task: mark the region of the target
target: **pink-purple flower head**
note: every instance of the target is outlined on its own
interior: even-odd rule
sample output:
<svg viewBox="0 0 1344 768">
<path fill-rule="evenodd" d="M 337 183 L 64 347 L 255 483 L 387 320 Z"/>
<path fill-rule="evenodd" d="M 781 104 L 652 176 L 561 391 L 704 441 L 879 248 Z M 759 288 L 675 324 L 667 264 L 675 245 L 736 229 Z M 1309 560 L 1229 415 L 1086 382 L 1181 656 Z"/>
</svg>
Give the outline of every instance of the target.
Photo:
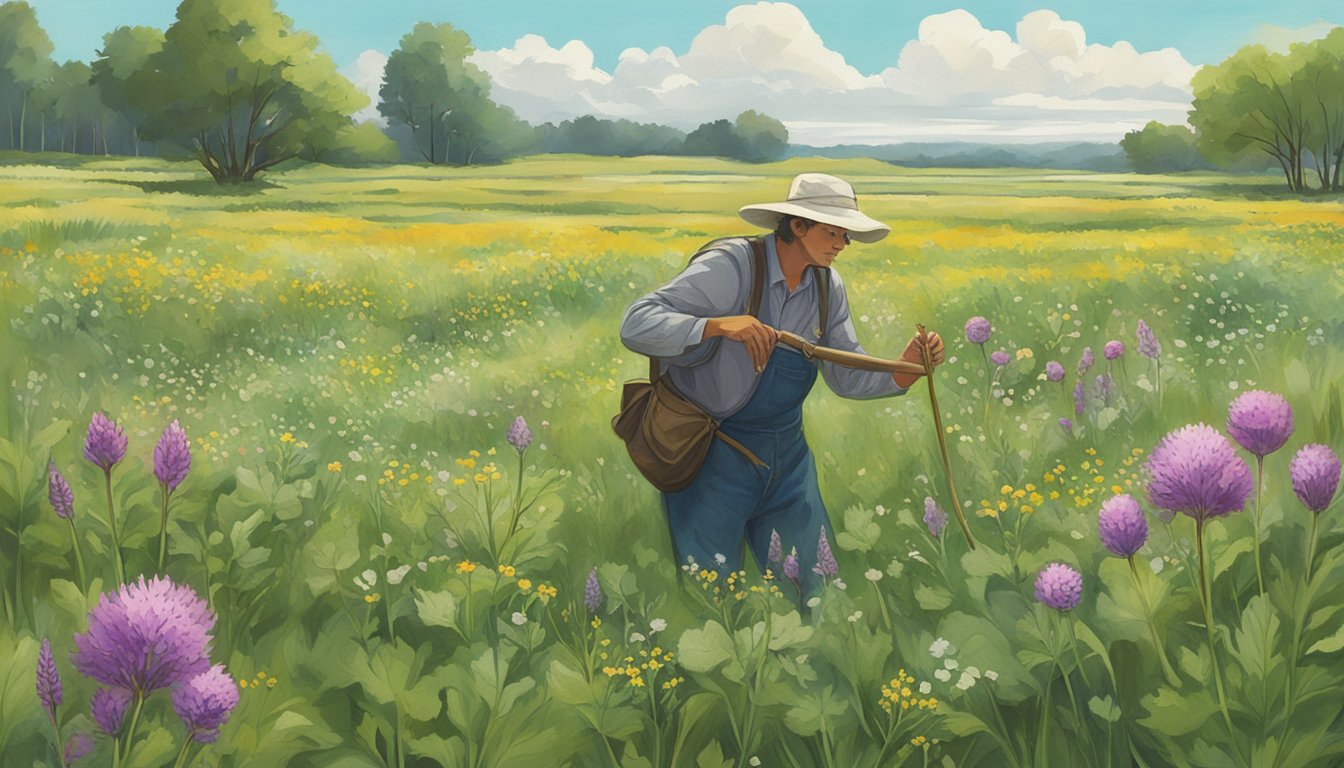
<svg viewBox="0 0 1344 768">
<path fill-rule="evenodd" d="M 1085 374 L 1095 363 L 1095 356 L 1091 347 L 1086 347 L 1083 351 L 1081 355 L 1078 367 L 1078 371 L 1079 375 Z"/>
<path fill-rule="evenodd" d="M 1227 419 L 1227 432 L 1246 450 L 1261 458 L 1281 448 L 1292 434 L 1294 425 L 1292 409 L 1286 400 L 1278 394 L 1260 390 L 1252 390 L 1240 395 L 1230 404 Z"/>
<path fill-rule="evenodd" d="M 83 454 L 87 460 L 107 471 L 124 458 L 127 447 L 127 439 L 121 428 L 101 411 L 93 414 L 86 437 Z"/>
<path fill-rule="evenodd" d="M 1161 346 L 1152 330 L 1144 320 L 1139 320 L 1136 332 L 1139 353 L 1152 359 L 1158 359 L 1161 352 Z"/>
<path fill-rule="evenodd" d="M 1151 479 L 1148 486 L 1148 498 L 1156 507 L 1168 513 L 1162 516 L 1167 521 L 1178 511 L 1200 521 L 1242 510 L 1253 489 L 1252 475 L 1248 466 L 1225 437 L 1213 428 L 1202 423 L 1183 427 L 1166 435 L 1150 455 L 1146 467 Z"/>
<path fill-rule="evenodd" d="M 782 570 L 785 576 L 796 584 L 798 582 L 800 574 L 800 566 L 797 557 L 796 547 L 792 547 L 790 552 L 784 559 L 782 565 Z"/>
<path fill-rule="evenodd" d="M 1145 543 L 1148 533 L 1146 519 L 1138 501 L 1128 494 L 1121 494 L 1111 497 L 1102 503 L 1098 517 L 1098 528 L 1101 541 L 1108 550 L 1119 557 L 1132 557 Z"/>
<path fill-rule="evenodd" d="M 49 639 L 43 639 L 39 654 L 36 669 L 36 689 L 39 700 L 47 712 L 53 716 L 56 708 L 60 706 L 63 698 L 62 685 L 54 660 Z"/>
<path fill-rule="evenodd" d="M 925 510 L 923 519 L 931 535 L 936 538 L 940 536 L 948 520 L 946 513 L 941 509 L 932 497 L 926 497 L 924 502 Z"/>
<path fill-rule="evenodd" d="M 138 582 L 124 585 L 117 592 L 104 594 L 88 617 L 88 632 L 75 635 L 76 650 L 72 657 L 75 667 L 83 674 L 107 685 L 146 695 L 155 690 L 179 684 L 209 668 L 210 632 L 216 617 L 190 587 L 177 585 L 165 577 L 156 577 L 147 582 L 142 575 Z"/>
<path fill-rule="evenodd" d="M 121 728 L 132 697 L 130 692 L 119 688 L 106 689 L 101 687 L 92 696 L 90 703 L 93 718 L 103 732 L 111 736 L 117 736 Z"/>
<path fill-rule="evenodd" d="M 826 533 L 825 527 L 821 526 L 819 535 L 816 564 L 812 571 L 823 578 L 828 578 L 838 573 L 838 565 L 833 555 Z"/>
<path fill-rule="evenodd" d="M 1035 582 L 1035 596 L 1037 600 L 1052 608 L 1061 611 L 1067 611 L 1076 607 L 1081 602 L 1082 588 L 1082 578 L 1079 572 L 1066 564 L 1052 563 L 1041 571 Z"/>
<path fill-rule="evenodd" d="M 1065 376 L 1065 369 L 1058 361 L 1050 361 L 1046 363 L 1045 370 L 1047 379 L 1052 382 L 1061 382 Z"/>
<path fill-rule="evenodd" d="M 48 498 L 56 514 L 63 519 L 70 519 L 73 514 L 73 494 L 68 484 L 53 462 L 49 462 L 49 477 Z"/>
<path fill-rule="evenodd" d="M 154 450 L 154 473 L 157 479 L 171 492 L 179 485 L 188 473 L 191 462 L 189 442 L 185 433 L 177 420 L 173 420 L 163 432 Z"/>
<path fill-rule="evenodd" d="M 1081 416 L 1086 412 L 1087 404 L 1087 398 L 1086 389 L 1083 381 L 1080 378 L 1075 384 L 1073 392 L 1073 396 L 1075 407 L 1075 416 Z"/>
<path fill-rule="evenodd" d="M 966 323 L 965 328 L 966 339 L 970 342 L 976 344 L 983 344 L 988 341 L 991 335 L 991 326 L 989 321 L 985 317 L 979 316 L 970 318 Z"/>
<path fill-rule="evenodd" d="M 1010 362 L 1012 358 L 1006 351 L 1000 350 L 996 350 L 995 352 L 991 353 L 990 358 L 994 364 L 1001 367 L 1006 365 Z"/>
<path fill-rule="evenodd" d="M 94 745 L 92 738 L 85 732 L 75 732 L 68 740 L 64 749 L 64 763 L 68 766 L 83 758 L 92 752 Z"/>
<path fill-rule="evenodd" d="M 186 726 L 191 737 L 199 743 L 213 743 L 218 737 L 219 728 L 226 723 L 239 700 L 239 693 L 236 685 L 226 672 L 224 666 L 218 664 L 191 678 L 174 690 L 172 700 L 174 709 Z"/>
<path fill-rule="evenodd" d="M 533 436 L 525 420 L 522 416 L 517 416 L 507 430 L 506 437 L 507 441 L 520 453 L 524 452 L 529 446 L 533 439 Z"/>
<path fill-rule="evenodd" d="M 1070 419 L 1066 417 L 1061 417 L 1059 420 L 1059 425 L 1064 432 L 1071 435 L 1074 425 Z"/>
<path fill-rule="evenodd" d="M 1106 360 L 1111 361 L 1119 358 L 1124 354 L 1125 348 L 1123 342 L 1116 340 L 1111 340 L 1106 343 L 1103 348 L 1103 354 Z"/>
<path fill-rule="evenodd" d="M 1331 503 L 1337 490 L 1341 476 L 1341 460 L 1332 449 L 1322 444 L 1309 444 L 1299 449 L 1290 463 L 1290 475 L 1294 492 L 1302 503 L 1314 513 L 1322 513 Z"/>
<path fill-rule="evenodd" d="M 584 601 L 587 611 L 594 614 L 601 606 L 603 599 L 603 593 L 598 579 L 596 567 L 593 567 L 588 575 L 585 586 L 585 594 Z"/>
</svg>

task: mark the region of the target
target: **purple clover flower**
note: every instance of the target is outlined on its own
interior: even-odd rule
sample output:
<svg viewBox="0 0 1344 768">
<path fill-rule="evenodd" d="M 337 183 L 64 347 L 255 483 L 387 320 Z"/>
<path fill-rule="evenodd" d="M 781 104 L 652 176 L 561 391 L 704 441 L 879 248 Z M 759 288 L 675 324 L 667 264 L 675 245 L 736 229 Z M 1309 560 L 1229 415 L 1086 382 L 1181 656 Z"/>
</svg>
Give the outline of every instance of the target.
<svg viewBox="0 0 1344 768">
<path fill-rule="evenodd" d="M 1227 419 L 1227 432 L 1246 450 L 1261 458 L 1281 448 L 1287 441 L 1295 428 L 1292 410 L 1286 399 L 1275 393 L 1259 390 L 1252 390 L 1240 395 L 1230 404 Z"/>
<path fill-rule="evenodd" d="M 1113 379 L 1109 373 L 1105 373 L 1096 376 L 1096 387 L 1097 395 L 1105 405 L 1109 405 L 1114 392 L 1114 384 Z"/>
<path fill-rule="evenodd" d="M 1012 357 L 1005 351 L 1001 350 L 996 350 L 995 352 L 991 353 L 990 358 L 993 363 L 1001 367 L 1006 365 L 1011 361 Z"/>
<path fill-rule="evenodd" d="M 1201 423 L 1184 427 L 1166 435 L 1150 455 L 1145 467 L 1152 478 L 1147 491 L 1150 502 L 1167 513 L 1162 518 L 1167 521 L 1178 511 L 1201 522 L 1209 518 L 1223 516 L 1243 508 L 1253 489 L 1253 481 L 1249 467 L 1223 435 L 1211 427 Z"/>
<path fill-rule="evenodd" d="M 62 519 L 70 519 L 73 514 L 73 494 L 67 482 L 52 461 L 49 465 L 49 481 L 48 494 L 49 500 L 56 514 Z"/>
<path fill-rule="evenodd" d="M 824 578 L 828 578 L 838 573 L 838 566 L 831 550 L 824 526 L 821 526 L 819 535 L 816 565 L 812 568 L 813 572 Z"/>
<path fill-rule="evenodd" d="M 181 427 L 178 420 L 173 420 L 163 432 L 154 450 L 154 473 L 157 479 L 171 492 L 181 483 L 190 468 L 191 458 L 189 442 L 185 432 Z"/>
<path fill-rule="evenodd" d="M 44 638 L 39 654 L 36 669 L 36 690 L 39 698 L 44 708 L 53 719 L 56 708 L 61 705 L 63 698 L 62 683 L 52 655 L 50 640 Z"/>
<path fill-rule="evenodd" d="M 83 758 L 92 752 L 94 743 L 89 734 L 82 732 L 75 732 L 68 740 L 64 749 L 64 761 L 67 766 Z"/>
<path fill-rule="evenodd" d="M 1086 347 L 1082 353 L 1078 367 L 1078 374 L 1081 375 L 1086 373 L 1095 363 L 1095 357 L 1091 347 Z"/>
<path fill-rule="evenodd" d="M 1136 335 L 1138 340 L 1138 350 L 1140 354 L 1155 360 L 1159 358 L 1161 351 L 1161 346 L 1150 327 L 1143 320 L 1139 320 L 1136 331 Z"/>
<path fill-rule="evenodd" d="M 1138 502 L 1129 494 L 1121 494 L 1111 497 L 1102 503 L 1098 517 L 1099 536 L 1104 546 L 1115 555 L 1127 558 L 1132 557 L 1145 543 L 1148 533 L 1146 519 Z"/>
<path fill-rule="evenodd" d="M 1061 364 L 1056 361 L 1050 361 L 1046 363 L 1045 370 L 1047 379 L 1052 382 L 1061 382 L 1065 375 L 1065 370 Z"/>
<path fill-rule="evenodd" d="M 603 593 L 598 579 L 596 566 L 590 570 L 585 586 L 585 590 L 584 601 L 586 609 L 591 613 L 595 613 L 601 606 L 603 599 Z"/>
<path fill-rule="evenodd" d="M 989 321 L 985 317 L 977 316 L 969 319 L 965 326 L 965 333 L 968 341 L 975 344 L 983 344 L 987 342 L 991 335 L 991 326 Z"/>
<path fill-rule="evenodd" d="M 83 454 L 88 461 L 108 471 L 125 457 L 127 446 L 127 439 L 121 428 L 101 411 L 93 414 L 87 434 Z"/>
<path fill-rule="evenodd" d="M 1080 603 L 1082 591 L 1082 577 L 1078 571 L 1067 565 L 1060 563 L 1052 563 L 1041 571 L 1035 582 L 1035 596 L 1037 600 L 1052 608 L 1061 611 L 1071 610 Z"/>
<path fill-rule="evenodd" d="M 1071 435 L 1074 425 L 1072 421 L 1066 417 L 1061 417 L 1059 420 L 1059 425 L 1064 432 Z"/>
<path fill-rule="evenodd" d="M 1109 361 L 1120 358 L 1125 353 L 1125 347 L 1122 341 L 1116 340 L 1111 340 L 1104 345 L 1103 352 L 1105 359 Z"/>
<path fill-rule="evenodd" d="M 100 688 L 93 694 L 90 704 L 93 718 L 103 732 L 111 736 L 117 736 L 120 730 L 132 697 L 130 692 L 119 688 Z"/>
<path fill-rule="evenodd" d="M 946 525 L 948 518 L 946 514 L 938 505 L 932 497 L 926 496 L 924 503 L 925 511 L 923 519 L 929 531 L 933 537 L 938 538 Z"/>
<path fill-rule="evenodd" d="M 210 631 L 216 617 L 190 587 L 177 585 L 165 577 L 156 577 L 147 582 L 142 575 L 137 583 L 123 585 L 116 593 L 105 593 L 88 617 L 88 632 L 75 635 L 76 652 L 71 656 L 75 667 L 83 674 L 107 685 L 145 695 L 155 690 L 182 683 L 209 668 Z"/>
<path fill-rule="evenodd" d="M 796 547 L 793 547 L 788 555 L 784 559 L 782 565 L 782 570 L 786 578 L 797 584 L 800 574 L 800 568 L 797 556 Z"/>
<path fill-rule="evenodd" d="M 532 434 L 525 420 L 522 416 L 517 416 L 509 427 L 506 434 L 507 441 L 511 445 L 520 453 L 524 452 L 529 446 L 533 438 Z"/>
<path fill-rule="evenodd" d="M 768 550 L 767 563 L 780 563 L 782 559 L 782 542 L 779 534 L 777 530 L 772 529 Z"/>
<path fill-rule="evenodd" d="M 239 700 L 238 688 L 226 672 L 224 666 L 217 664 L 206 671 L 191 678 L 173 691 L 172 700 L 174 709 L 186 726 L 191 737 L 199 743 L 213 743 L 218 737 L 219 728 L 226 723 Z"/>
<path fill-rule="evenodd" d="M 1290 475 L 1294 492 L 1302 503 L 1315 514 L 1325 510 L 1331 503 L 1337 490 L 1341 476 L 1341 460 L 1329 446 L 1321 444 L 1309 444 L 1300 448 L 1290 463 Z"/>
<path fill-rule="evenodd" d="M 1087 399 L 1086 390 L 1083 382 L 1080 378 L 1075 384 L 1073 392 L 1073 396 L 1075 407 L 1075 416 L 1081 416 L 1086 412 L 1087 404 Z"/>
</svg>

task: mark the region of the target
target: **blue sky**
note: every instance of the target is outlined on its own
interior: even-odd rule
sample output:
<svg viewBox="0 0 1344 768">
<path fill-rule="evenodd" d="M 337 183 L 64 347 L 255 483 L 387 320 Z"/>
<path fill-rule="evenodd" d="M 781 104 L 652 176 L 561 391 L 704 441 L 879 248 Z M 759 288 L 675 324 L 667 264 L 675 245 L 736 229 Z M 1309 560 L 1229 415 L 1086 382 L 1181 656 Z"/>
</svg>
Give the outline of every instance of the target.
<svg viewBox="0 0 1344 768">
<path fill-rule="evenodd" d="M 898 1 L 800 0 L 794 3 L 806 14 L 815 30 L 853 66 L 870 74 L 892 64 L 901 44 L 914 36 L 921 18 L 960 7 L 971 12 L 991 29 L 1010 29 L 1025 13 L 1045 7 L 1085 26 L 1089 42 L 1113 43 L 1124 39 L 1143 51 L 1175 46 L 1192 64 L 1214 63 L 1251 39 L 1258 24 L 1297 28 L 1322 20 L 1344 22 L 1339 0 L 1297 0 L 1289 3 L 1258 0 L 1139 0 L 1104 2 L 998 0 L 973 2 L 915 3 Z M 279 9 L 294 19 L 297 26 L 316 33 L 339 64 L 348 62 L 367 49 L 387 51 L 418 21 L 449 22 L 466 31 L 480 49 L 495 49 L 509 45 L 526 33 L 540 34 L 557 47 L 570 39 L 583 40 L 595 53 L 597 66 L 613 67 L 621 50 L 634 45 L 648 50 L 665 45 L 680 53 L 704 26 L 722 22 L 725 13 L 737 3 L 684 0 L 659 4 L 626 0 L 470 0 L 278 0 Z M 174 16 L 177 0 L 28 0 L 55 44 L 57 59 L 91 59 L 104 33 L 119 25 L 167 26 Z"/>
<path fill-rule="evenodd" d="M 658 4 L 628 0 L 472 0 L 278 0 L 297 28 L 316 33 L 343 73 L 375 101 L 387 56 L 416 22 L 450 23 L 469 34 L 478 51 L 472 61 L 493 79 L 492 97 L 530 122 L 558 121 L 585 114 L 660 123 L 686 129 L 752 108 L 783 120 L 794 142 L 814 145 L 916 141 L 1034 142 L 1068 140 L 1113 141 L 1153 120 L 1173 125 L 1185 122 L 1192 98 L 1191 79 L 1200 65 L 1217 63 L 1243 45 L 1257 41 L 1277 45 L 1317 37 L 1344 17 L 1340 0 L 1266 3 L 1261 0 L 1138 0 L 1106 2 L 991 0 L 937 3 L 831 0 L 747 3 L 705 0 Z M 104 33 L 120 25 L 171 25 L 178 0 L 29 0 L 54 43 L 56 59 L 92 59 Z M 355 118 L 381 120 L 371 107 Z"/>
</svg>

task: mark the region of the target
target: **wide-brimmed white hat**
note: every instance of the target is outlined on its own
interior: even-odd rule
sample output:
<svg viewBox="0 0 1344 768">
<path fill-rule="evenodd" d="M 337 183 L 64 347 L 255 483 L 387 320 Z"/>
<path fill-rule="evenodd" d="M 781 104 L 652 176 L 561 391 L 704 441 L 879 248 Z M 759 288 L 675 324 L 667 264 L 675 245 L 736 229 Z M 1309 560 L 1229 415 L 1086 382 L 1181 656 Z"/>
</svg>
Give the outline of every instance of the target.
<svg viewBox="0 0 1344 768">
<path fill-rule="evenodd" d="M 792 215 L 846 229 L 854 240 L 866 243 L 877 242 L 890 233 L 889 227 L 859 212 L 856 197 L 851 184 L 835 176 L 819 173 L 803 173 L 794 178 L 786 201 L 778 203 L 767 203 L 744 206 L 739 212 L 743 219 L 752 224 L 767 229 L 775 229 L 783 215 Z"/>
</svg>

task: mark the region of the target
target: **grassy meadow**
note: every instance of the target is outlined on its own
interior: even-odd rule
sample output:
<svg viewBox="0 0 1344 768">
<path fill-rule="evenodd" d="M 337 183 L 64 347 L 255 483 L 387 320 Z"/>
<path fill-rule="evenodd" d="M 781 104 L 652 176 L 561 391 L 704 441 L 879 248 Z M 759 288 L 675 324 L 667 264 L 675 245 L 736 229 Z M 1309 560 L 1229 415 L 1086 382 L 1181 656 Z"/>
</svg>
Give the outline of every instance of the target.
<svg viewBox="0 0 1344 768">
<path fill-rule="evenodd" d="M 1343 689 L 1344 530 L 1338 501 L 1315 519 L 1292 492 L 1289 459 L 1309 442 L 1344 450 L 1344 201 L 1282 196 L 1273 177 L 1127 175 L 1015 170 L 908 170 L 872 161 L 794 160 L 761 166 L 692 158 L 539 157 L 492 167 L 289 168 L 249 187 L 219 188 L 194 165 L 124 158 L 32 161 L 11 153 L 0 164 L 0 367 L 9 392 L 0 411 L 0 765 L 59 765 L 58 735 L 91 734 L 91 765 L 344 766 L 1330 766 L 1344 759 Z M 946 338 L 948 359 L 935 378 L 953 473 L 978 548 L 971 552 L 954 522 L 937 538 L 923 524 L 926 496 L 951 512 L 926 384 L 892 400 L 844 401 L 818 385 L 805 407 L 805 425 L 834 527 L 840 580 L 801 615 L 786 579 L 677 569 L 655 491 L 635 473 L 610 427 L 624 380 L 645 376 L 647 361 L 621 346 L 617 326 L 628 303 L 676 273 L 699 243 L 749 231 L 737 208 L 783 197 L 793 174 L 823 170 L 853 181 L 863 210 L 893 228 L 880 244 L 851 246 L 837 262 L 867 352 L 895 358 L 920 322 Z M 161 573 L 194 589 L 217 616 L 210 658 L 239 682 L 239 703 L 213 744 L 188 743 L 167 692 L 144 692 L 134 718 L 108 734 L 88 714 L 96 684 L 72 667 L 73 640 L 102 594 L 115 589 L 118 550 L 129 581 Z M 1200 421 L 1223 431 L 1230 401 L 1251 389 L 1283 395 L 1296 425 L 1286 446 L 1265 457 L 1257 501 L 1197 532 L 1184 514 L 1165 524 L 1145 496 L 1144 462 L 1166 433 Z M 1109 555 L 1096 536 L 1100 503 L 1125 492 L 1143 504 L 1151 533 L 1132 561 Z M 166 564 L 159 568 L 162 491 L 152 472 L 159 434 L 176 419 L 190 439 L 191 471 L 168 500 Z M 81 455 L 91 415 L 100 410 L 126 431 L 127 455 L 108 476 Z M 1082 573 L 1082 603 L 1058 613 L 1033 598 L 1037 572 L 1058 561 Z M 64 683 L 64 703 L 53 716 L 34 693 L 34 669 L 46 638 Z M 48 504 L 48 461 L 62 472 L 75 498 L 70 524 Z M 1201 608 L 1196 548 L 1206 546 L 1213 628 Z M 971 316 L 988 317 L 994 334 L 980 349 L 962 331 Z M 1141 319 L 1162 344 L 1157 360 L 1137 353 Z M 519 416 L 533 435 L 523 451 L 505 437 Z M 1046 362 L 1063 364 L 1064 381 L 1047 381 Z M 1122 357 L 1102 359 L 1109 340 L 1125 343 Z M 1079 374 L 1085 347 L 1097 363 Z"/>
</svg>

